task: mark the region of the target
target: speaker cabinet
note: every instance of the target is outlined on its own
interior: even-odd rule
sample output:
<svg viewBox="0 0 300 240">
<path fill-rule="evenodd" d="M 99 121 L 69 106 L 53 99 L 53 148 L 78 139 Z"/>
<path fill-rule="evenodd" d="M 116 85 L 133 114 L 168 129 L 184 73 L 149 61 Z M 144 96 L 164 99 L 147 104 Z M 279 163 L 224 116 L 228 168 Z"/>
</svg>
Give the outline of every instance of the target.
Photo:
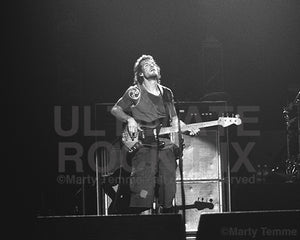
<svg viewBox="0 0 300 240">
<path fill-rule="evenodd" d="M 273 211 L 264 211 L 242 212 L 220 213 L 206 213 L 201 215 L 196 238 L 198 240 L 208 240 L 213 239 L 220 240 L 243 239 L 254 239 L 258 240 L 269 239 L 278 239 L 283 240 L 287 239 L 291 240 L 295 239 L 299 239 L 300 227 L 299 223 L 300 221 L 300 210 L 275 210 Z"/>
<path fill-rule="evenodd" d="M 184 180 L 192 180 L 221 179 L 221 169 L 219 145 L 219 138 L 217 130 L 201 130 L 198 136 L 193 136 L 183 135 L 184 140 L 183 159 L 183 176 Z M 177 171 L 177 181 L 180 177 L 179 171 Z"/>
<path fill-rule="evenodd" d="M 219 133 L 218 129 L 201 129 L 199 136 L 190 136 L 184 135 L 184 142 L 185 146 L 183 152 L 183 181 L 185 196 L 185 202 L 187 206 L 186 215 L 186 232 L 196 232 L 198 225 L 200 214 L 208 212 L 223 212 L 225 203 L 225 190 L 224 177 L 222 169 Z M 182 206 L 181 186 L 179 167 L 177 170 L 177 188 L 175 202 L 177 206 Z M 202 209 L 197 208 L 202 201 L 205 203 L 210 203 L 210 199 L 213 206 L 212 209 L 206 207 Z M 190 208 L 193 204 L 195 208 Z M 197 201 L 198 205 L 194 204 Z"/>
<path fill-rule="evenodd" d="M 185 237 L 184 228 L 181 215 L 176 214 L 164 215 L 125 215 L 119 216 L 115 215 L 107 216 L 73 216 L 41 217 L 37 219 L 36 224 L 35 239 L 44 240 L 94 240 L 104 239 L 117 240 L 125 239 L 136 240 L 144 239 L 149 240 L 157 239 L 160 240 L 184 240 Z"/>
</svg>

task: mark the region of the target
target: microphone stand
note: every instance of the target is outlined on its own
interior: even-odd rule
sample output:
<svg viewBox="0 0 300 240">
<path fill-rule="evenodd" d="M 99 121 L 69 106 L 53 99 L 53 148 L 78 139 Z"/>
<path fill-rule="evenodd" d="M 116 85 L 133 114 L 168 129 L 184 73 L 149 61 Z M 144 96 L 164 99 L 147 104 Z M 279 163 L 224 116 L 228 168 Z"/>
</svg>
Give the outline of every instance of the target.
<svg viewBox="0 0 300 240">
<path fill-rule="evenodd" d="M 185 228 L 186 220 L 186 211 L 185 194 L 184 190 L 183 171 L 183 161 L 182 157 L 183 153 L 183 140 L 182 135 L 181 128 L 180 124 L 179 111 L 176 112 L 178 112 L 177 116 L 178 122 L 178 132 L 177 137 L 178 135 L 179 154 L 179 163 L 180 181 L 181 190 L 182 208 L 182 213 L 184 225 L 184 232 L 186 232 L 186 226 Z M 177 108 L 178 106 L 178 100 L 177 102 Z"/>
<path fill-rule="evenodd" d="M 300 159 L 300 91 L 299 91 L 293 102 L 294 105 L 296 105 L 297 111 L 297 125 L 298 141 L 298 150 L 297 163 Z M 300 163 L 300 162 L 298 163 L 299 165 Z"/>
<path fill-rule="evenodd" d="M 299 91 L 293 102 L 294 105 L 297 105 L 299 103 L 300 99 L 300 91 Z"/>
</svg>

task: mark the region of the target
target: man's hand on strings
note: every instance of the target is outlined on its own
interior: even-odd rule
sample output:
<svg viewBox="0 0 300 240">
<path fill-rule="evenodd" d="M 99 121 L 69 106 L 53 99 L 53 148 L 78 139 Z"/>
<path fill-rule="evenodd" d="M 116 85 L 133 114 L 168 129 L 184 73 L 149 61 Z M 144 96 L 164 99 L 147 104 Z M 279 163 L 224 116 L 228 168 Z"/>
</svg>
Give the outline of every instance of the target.
<svg viewBox="0 0 300 240">
<path fill-rule="evenodd" d="M 138 136 L 138 132 L 141 131 L 142 131 L 142 130 L 138 124 L 135 120 L 135 119 L 131 117 L 131 119 L 130 117 L 127 121 L 127 125 L 128 131 L 131 137 L 134 138 Z"/>
</svg>

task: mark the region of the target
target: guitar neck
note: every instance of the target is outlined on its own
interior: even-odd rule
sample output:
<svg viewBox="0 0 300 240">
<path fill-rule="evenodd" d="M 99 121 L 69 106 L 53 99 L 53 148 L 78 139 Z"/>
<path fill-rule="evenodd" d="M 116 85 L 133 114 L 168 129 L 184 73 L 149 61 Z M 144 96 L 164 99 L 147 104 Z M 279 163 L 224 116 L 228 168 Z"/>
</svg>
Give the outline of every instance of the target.
<svg viewBox="0 0 300 240">
<path fill-rule="evenodd" d="M 195 203 L 190 205 L 184 205 L 186 206 L 181 205 L 179 206 L 175 206 L 175 207 L 177 211 L 180 210 L 197 209 L 199 211 L 207 208 L 208 209 L 213 209 L 214 207 L 214 205 L 210 202 L 205 202 L 195 201 Z"/>
<path fill-rule="evenodd" d="M 219 125 L 219 124 L 218 120 L 213 120 L 215 121 L 211 121 L 196 123 L 185 125 L 181 127 L 181 131 L 184 132 L 189 130 L 193 128 L 204 128 Z M 176 127 L 164 127 L 160 129 L 159 135 L 162 135 L 171 133 L 178 132 L 178 128 Z"/>
<path fill-rule="evenodd" d="M 188 205 L 182 206 L 183 205 L 179 206 L 175 206 L 175 208 L 177 211 L 182 210 L 196 209 L 196 208 L 195 204 L 190 204 L 192 205 Z"/>
</svg>

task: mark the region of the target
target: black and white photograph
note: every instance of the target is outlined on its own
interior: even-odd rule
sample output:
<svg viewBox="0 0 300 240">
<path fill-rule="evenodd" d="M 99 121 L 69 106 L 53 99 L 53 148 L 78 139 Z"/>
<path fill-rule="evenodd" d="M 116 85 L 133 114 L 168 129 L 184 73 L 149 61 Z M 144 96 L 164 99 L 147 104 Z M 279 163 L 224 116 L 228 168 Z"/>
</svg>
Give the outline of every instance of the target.
<svg viewBox="0 0 300 240">
<path fill-rule="evenodd" d="M 3 182 L 2 195 L 5 201 L 3 218 L 9 239 L 66 240 L 154 240 L 205 240 L 212 239 L 227 240 L 270 239 L 287 240 L 300 239 L 300 2 L 296 0 L 50 0 L 13 2 L 9 10 L 5 9 L 4 57 L 5 67 L 2 110 L 3 128 Z"/>
</svg>

